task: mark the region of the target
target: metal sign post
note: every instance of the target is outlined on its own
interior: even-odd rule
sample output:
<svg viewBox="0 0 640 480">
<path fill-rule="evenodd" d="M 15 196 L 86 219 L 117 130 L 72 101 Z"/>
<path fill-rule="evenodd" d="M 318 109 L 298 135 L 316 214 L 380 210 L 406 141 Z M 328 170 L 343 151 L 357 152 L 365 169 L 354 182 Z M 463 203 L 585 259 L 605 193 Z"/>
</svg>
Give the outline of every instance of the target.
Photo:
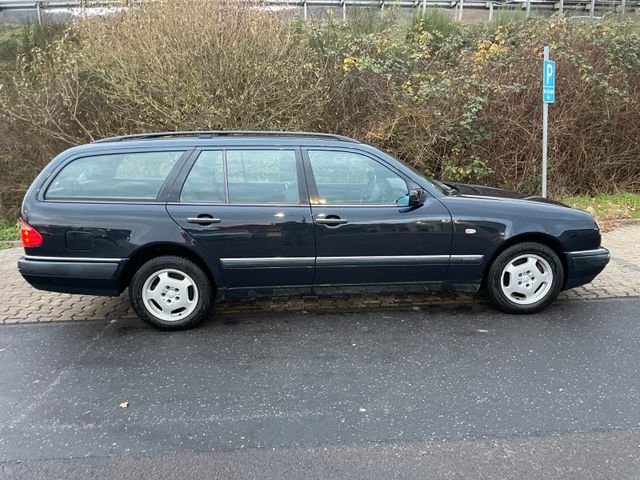
<svg viewBox="0 0 640 480">
<path fill-rule="evenodd" d="M 458 15 L 457 19 L 460 23 L 463 19 L 463 14 L 464 4 L 464 0 L 459 0 L 458 7 Z"/>
<path fill-rule="evenodd" d="M 542 150 L 542 197 L 547 197 L 547 173 L 548 127 L 548 107 L 549 103 L 554 103 L 555 99 L 555 62 L 549 59 L 549 46 L 545 45 L 544 50 L 543 77 L 543 127 Z"/>
</svg>

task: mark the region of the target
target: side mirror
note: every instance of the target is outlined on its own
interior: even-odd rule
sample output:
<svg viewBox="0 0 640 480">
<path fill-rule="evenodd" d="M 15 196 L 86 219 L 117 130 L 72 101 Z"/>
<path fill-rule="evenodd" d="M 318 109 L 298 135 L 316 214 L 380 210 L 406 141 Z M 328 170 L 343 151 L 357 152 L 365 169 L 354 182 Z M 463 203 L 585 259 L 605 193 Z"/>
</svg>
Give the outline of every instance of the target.
<svg viewBox="0 0 640 480">
<path fill-rule="evenodd" d="M 409 193 L 409 198 L 408 207 L 415 207 L 422 206 L 425 202 L 426 198 L 426 194 L 424 190 L 420 189 L 412 189 Z"/>
</svg>

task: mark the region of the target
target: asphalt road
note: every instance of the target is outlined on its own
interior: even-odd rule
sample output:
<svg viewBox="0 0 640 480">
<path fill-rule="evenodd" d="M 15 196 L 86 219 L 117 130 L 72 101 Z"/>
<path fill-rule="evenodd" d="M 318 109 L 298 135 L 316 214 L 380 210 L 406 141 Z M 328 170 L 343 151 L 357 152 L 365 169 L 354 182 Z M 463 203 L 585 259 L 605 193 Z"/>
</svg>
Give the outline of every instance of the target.
<svg viewBox="0 0 640 480">
<path fill-rule="evenodd" d="M 204 324 L 200 329 L 175 333 L 157 332 L 135 321 L 92 322 L 2 326 L 0 330 L 0 478 L 225 478 L 337 478 L 640 478 L 640 299 L 621 300 L 558 302 L 544 313 L 528 317 L 502 315 L 486 307 L 403 312 L 367 311 L 360 313 L 242 315 Z"/>
</svg>

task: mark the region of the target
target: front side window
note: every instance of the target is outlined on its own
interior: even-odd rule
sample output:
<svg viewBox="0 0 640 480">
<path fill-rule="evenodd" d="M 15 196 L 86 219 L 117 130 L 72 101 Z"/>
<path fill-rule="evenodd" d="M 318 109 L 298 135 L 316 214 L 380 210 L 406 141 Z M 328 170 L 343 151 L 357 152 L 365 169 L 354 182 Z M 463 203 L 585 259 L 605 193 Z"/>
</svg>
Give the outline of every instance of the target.
<svg viewBox="0 0 640 480">
<path fill-rule="evenodd" d="M 317 204 L 330 205 L 408 205 L 408 188 L 404 179 L 378 162 L 364 155 L 350 152 L 322 150 L 315 151 L 311 150 L 308 155 L 316 185 L 318 194 Z"/>
<path fill-rule="evenodd" d="M 79 158 L 66 165 L 57 175 L 48 188 L 45 197 L 47 199 L 78 199 L 101 200 L 155 200 L 163 184 L 173 167 L 184 152 L 180 151 L 166 152 L 125 153 L 101 155 Z"/>
<path fill-rule="evenodd" d="M 230 203 L 299 203 L 299 196 L 296 155 L 294 150 L 227 150 L 228 195 Z"/>
</svg>

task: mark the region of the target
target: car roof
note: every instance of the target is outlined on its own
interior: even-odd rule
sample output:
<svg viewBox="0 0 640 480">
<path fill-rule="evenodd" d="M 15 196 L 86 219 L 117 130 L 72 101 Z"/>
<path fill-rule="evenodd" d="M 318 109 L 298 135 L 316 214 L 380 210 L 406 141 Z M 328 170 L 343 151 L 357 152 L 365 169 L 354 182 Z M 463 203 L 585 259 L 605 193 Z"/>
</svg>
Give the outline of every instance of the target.
<svg viewBox="0 0 640 480">
<path fill-rule="evenodd" d="M 302 138 L 278 137 L 263 138 L 259 137 L 249 137 L 245 138 L 222 138 L 210 139 L 187 138 L 155 140 L 130 140 L 123 142 L 90 143 L 71 148 L 64 153 L 93 152 L 103 150 L 130 150 L 153 149 L 165 150 L 173 148 L 218 147 L 232 146 L 286 147 L 310 146 L 323 147 L 366 147 L 366 144 L 354 143 L 332 140 L 323 140 Z"/>
<path fill-rule="evenodd" d="M 331 134 L 303 132 L 249 132 L 245 131 L 199 132 L 165 132 L 114 137 L 99 140 L 72 148 L 65 152 L 65 157 L 70 154 L 85 153 L 108 150 L 133 150 L 154 149 L 165 150 L 175 148 L 181 148 L 241 146 L 246 147 L 256 146 L 265 147 L 296 147 L 300 146 L 335 147 L 368 147 L 368 145 L 347 137 Z"/>
<path fill-rule="evenodd" d="M 357 141 L 348 137 L 337 134 L 312 132 L 292 131 L 285 131 L 223 130 L 197 131 L 184 131 L 162 132 L 146 133 L 136 134 L 106 138 L 94 141 L 93 143 L 109 143 L 127 141 L 160 139 L 169 140 L 181 138 L 215 139 L 226 138 L 301 138 L 310 138 L 341 141 L 343 142 L 358 143 Z"/>
</svg>

